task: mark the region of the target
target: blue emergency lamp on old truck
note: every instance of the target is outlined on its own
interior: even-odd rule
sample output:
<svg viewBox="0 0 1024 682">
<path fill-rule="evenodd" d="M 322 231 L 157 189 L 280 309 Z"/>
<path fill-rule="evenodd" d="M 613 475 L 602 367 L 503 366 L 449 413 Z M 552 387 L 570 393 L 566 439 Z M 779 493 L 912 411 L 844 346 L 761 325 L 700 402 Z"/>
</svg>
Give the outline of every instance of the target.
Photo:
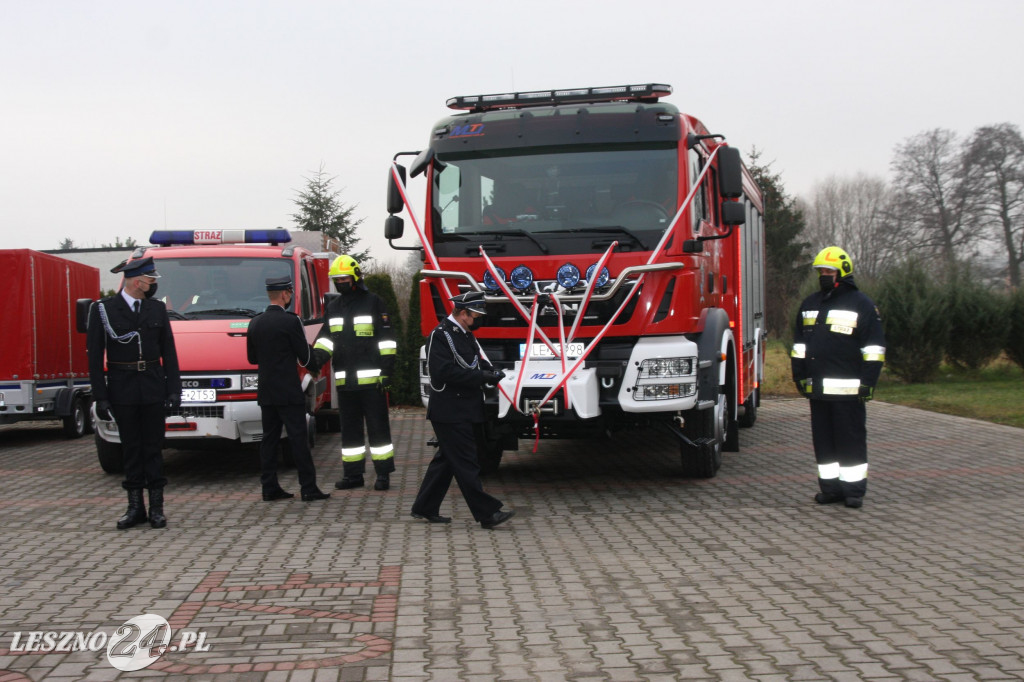
<svg viewBox="0 0 1024 682">
<path fill-rule="evenodd" d="M 426 179 L 424 215 L 420 221 L 405 188 L 406 168 L 395 163 L 389 173 L 387 234 L 394 248 L 422 248 L 421 328 L 425 336 L 451 309 L 450 296 L 467 291 L 485 291 L 488 310 L 485 326 L 475 333 L 485 353 L 507 375 L 487 399 L 488 419 L 477 435 L 482 469 L 496 469 L 505 450 L 518 449 L 518 439 L 571 437 L 625 429 L 668 429 L 679 439 L 684 473 L 698 477 L 715 476 L 724 450 L 738 450 L 738 427 L 754 424 L 764 360 L 764 207 L 761 193 L 735 150 L 695 118 L 660 100 L 673 92 L 669 85 L 642 84 L 611 87 L 507 93 L 451 98 L 447 106 L 460 112 L 435 123 L 426 150 L 395 154 L 414 156 L 409 173 Z M 404 232 L 403 209 L 408 213 L 421 245 L 414 247 L 394 245 Z M 430 397 L 421 361 L 421 396 Z"/>
</svg>

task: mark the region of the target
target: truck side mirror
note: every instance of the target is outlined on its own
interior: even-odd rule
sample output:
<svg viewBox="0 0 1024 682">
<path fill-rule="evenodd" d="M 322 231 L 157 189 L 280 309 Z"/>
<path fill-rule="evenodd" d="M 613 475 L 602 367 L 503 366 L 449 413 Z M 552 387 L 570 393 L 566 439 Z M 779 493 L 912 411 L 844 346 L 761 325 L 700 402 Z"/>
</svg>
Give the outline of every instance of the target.
<svg viewBox="0 0 1024 682">
<path fill-rule="evenodd" d="M 746 212 L 744 204 L 739 202 L 723 201 L 721 214 L 723 224 L 731 226 L 740 225 L 745 223 Z"/>
<path fill-rule="evenodd" d="M 742 164 L 739 150 L 731 147 L 719 148 L 717 156 L 718 166 L 719 192 L 723 198 L 738 198 L 742 196 L 743 189 L 742 184 Z"/>
<path fill-rule="evenodd" d="M 87 298 L 76 299 L 75 307 L 76 313 L 76 330 L 81 333 L 87 332 L 89 312 L 94 300 Z"/>
<path fill-rule="evenodd" d="M 400 239 L 404 233 L 404 221 L 401 217 L 394 215 L 389 215 L 385 222 L 385 238 L 391 240 Z"/>
<path fill-rule="evenodd" d="M 393 171 L 389 170 L 387 197 L 387 212 L 392 215 L 400 212 L 404 209 L 404 204 L 400 190 L 395 180 Z M 406 169 L 403 165 L 395 164 L 403 186 L 406 181 Z"/>
</svg>

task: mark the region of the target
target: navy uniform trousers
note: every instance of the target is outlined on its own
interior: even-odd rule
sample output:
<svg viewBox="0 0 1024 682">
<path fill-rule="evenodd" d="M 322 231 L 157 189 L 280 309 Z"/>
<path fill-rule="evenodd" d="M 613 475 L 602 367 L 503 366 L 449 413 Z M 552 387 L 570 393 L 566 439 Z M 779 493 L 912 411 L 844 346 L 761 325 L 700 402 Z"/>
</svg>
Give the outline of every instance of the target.
<svg viewBox="0 0 1024 682">
<path fill-rule="evenodd" d="M 261 409 L 263 436 L 260 447 L 261 467 L 261 484 L 263 493 L 271 493 L 279 489 L 277 470 L 277 446 L 281 439 L 282 427 L 286 429 L 291 453 L 296 469 L 302 493 L 313 493 L 317 491 L 315 468 L 307 440 L 306 410 L 304 405 L 262 405 Z"/>
<path fill-rule="evenodd" d="M 484 491 L 481 483 L 474 429 L 471 423 L 450 423 L 431 421 L 440 446 L 429 464 L 418 494 L 412 507 L 412 512 L 430 517 L 438 515 L 440 506 L 454 477 L 474 518 L 478 522 L 488 518 L 501 509 L 503 503 Z"/>
<path fill-rule="evenodd" d="M 111 410 L 117 424 L 124 455 L 125 480 L 122 486 L 128 490 L 147 488 L 152 489 L 164 488 L 168 480 L 163 475 L 162 447 L 164 442 L 165 422 L 165 407 L 163 402 L 146 404 L 111 404 Z"/>
</svg>

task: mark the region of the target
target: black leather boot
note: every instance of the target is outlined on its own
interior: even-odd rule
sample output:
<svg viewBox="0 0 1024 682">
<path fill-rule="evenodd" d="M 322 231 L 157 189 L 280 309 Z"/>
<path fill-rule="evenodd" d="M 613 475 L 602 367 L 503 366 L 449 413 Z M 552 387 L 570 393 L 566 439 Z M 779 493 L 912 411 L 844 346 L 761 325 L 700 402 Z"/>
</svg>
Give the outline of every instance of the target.
<svg viewBox="0 0 1024 682">
<path fill-rule="evenodd" d="M 147 520 L 147 516 L 144 502 L 142 489 L 128 489 L 128 507 L 125 513 L 117 522 L 117 529 L 122 530 L 130 528 Z"/>
<path fill-rule="evenodd" d="M 164 528 L 167 524 L 167 520 L 163 512 L 163 505 L 164 501 L 163 488 L 154 488 L 149 490 L 149 500 L 150 504 L 149 517 L 149 521 L 152 528 Z"/>
</svg>

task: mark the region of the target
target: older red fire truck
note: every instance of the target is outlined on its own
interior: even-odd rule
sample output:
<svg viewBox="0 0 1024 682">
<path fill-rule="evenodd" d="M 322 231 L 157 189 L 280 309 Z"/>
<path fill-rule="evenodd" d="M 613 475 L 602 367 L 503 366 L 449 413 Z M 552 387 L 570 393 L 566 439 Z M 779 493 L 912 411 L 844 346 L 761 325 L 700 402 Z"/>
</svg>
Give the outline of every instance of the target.
<svg viewBox="0 0 1024 682">
<path fill-rule="evenodd" d="M 496 469 L 504 450 L 518 449 L 518 438 L 566 437 L 629 428 L 667 428 L 679 438 L 685 474 L 711 478 L 720 467 L 722 450 L 738 450 L 737 427 L 754 424 L 764 356 L 764 232 L 762 195 L 735 150 L 697 119 L 660 100 L 673 91 L 667 84 L 638 85 L 452 97 L 447 106 L 460 112 L 435 123 L 426 151 L 395 154 L 415 156 L 408 172 L 426 177 L 426 215 L 419 221 L 405 188 L 406 169 L 394 162 L 389 178 L 386 236 L 395 248 L 422 248 L 421 327 L 425 335 L 450 311 L 449 296 L 470 290 L 485 291 L 488 309 L 485 326 L 476 333 L 484 352 L 507 376 L 487 399 L 488 421 L 477 435 L 482 469 Z M 403 208 L 412 219 L 421 247 L 396 246 L 393 242 L 404 234 Z M 428 398 L 425 363 L 421 362 L 421 396 Z"/>
<path fill-rule="evenodd" d="M 154 246 L 139 247 L 131 257 L 153 256 L 160 276 L 156 296 L 166 304 L 175 340 L 183 387 L 181 407 L 169 410 L 165 423 L 166 445 L 178 448 L 194 447 L 204 442 L 256 443 L 262 439 L 261 411 L 257 403 L 257 369 L 247 361 L 246 335 L 250 319 L 269 305 L 264 283 L 267 277 L 292 276 L 295 289 L 293 311 L 300 316 L 311 344 L 323 323 L 325 293 L 329 291 L 330 254 L 314 252 L 293 243 L 288 230 L 206 230 L 154 231 L 149 239 Z M 307 399 L 307 436 L 312 447 L 319 421 L 321 429 L 337 429 L 339 422 L 327 371 L 315 378 L 300 368 Z M 96 419 L 96 447 L 102 469 L 112 473 L 123 469 L 123 456 L 116 422 Z M 90 299 L 79 302 L 78 325 L 84 331 Z M 284 439 L 285 457 L 290 454 Z"/>
</svg>

